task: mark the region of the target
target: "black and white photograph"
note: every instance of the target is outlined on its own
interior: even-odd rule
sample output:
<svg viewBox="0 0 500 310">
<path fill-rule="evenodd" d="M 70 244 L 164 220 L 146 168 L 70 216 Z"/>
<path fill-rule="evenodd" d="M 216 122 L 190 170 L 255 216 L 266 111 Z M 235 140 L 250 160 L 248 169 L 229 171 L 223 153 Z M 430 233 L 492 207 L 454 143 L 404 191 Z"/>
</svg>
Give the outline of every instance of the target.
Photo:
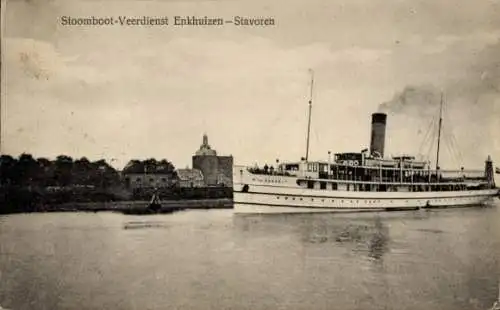
<svg viewBox="0 0 500 310">
<path fill-rule="evenodd" d="M 500 0 L 1 0 L 0 65 L 0 310 L 218 310 L 222 309 L 247 310 L 500 310 Z"/>
</svg>

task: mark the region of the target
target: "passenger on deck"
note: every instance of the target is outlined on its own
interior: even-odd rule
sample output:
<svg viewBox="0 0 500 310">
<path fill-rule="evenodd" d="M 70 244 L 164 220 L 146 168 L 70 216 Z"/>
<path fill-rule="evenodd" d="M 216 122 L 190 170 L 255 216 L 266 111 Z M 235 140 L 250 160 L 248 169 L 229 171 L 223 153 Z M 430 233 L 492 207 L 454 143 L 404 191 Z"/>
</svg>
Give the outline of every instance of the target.
<svg viewBox="0 0 500 310">
<path fill-rule="evenodd" d="M 274 167 L 272 166 L 269 168 L 270 174 L 274 174 Z"/>
<path fill-rule="evenodd" d="M 268 172 L 269 166 L 266 164 L 265 163 L 264 169 L 264 173 L 267 174 Z"/>
</svg>

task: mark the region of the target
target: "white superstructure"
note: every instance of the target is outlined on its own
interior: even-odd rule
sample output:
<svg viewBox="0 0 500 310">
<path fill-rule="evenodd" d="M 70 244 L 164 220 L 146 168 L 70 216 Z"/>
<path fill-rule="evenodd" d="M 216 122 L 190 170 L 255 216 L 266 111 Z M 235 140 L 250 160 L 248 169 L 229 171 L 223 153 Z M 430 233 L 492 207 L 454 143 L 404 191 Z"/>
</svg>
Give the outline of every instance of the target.
<svg viewBox="0 0 500 310">
<path fill-rule="evenodd" d="M 293 171 L 281 173 L 277 172 L 260 173 L 254 169 L 236 165 L 233 172 L 234 192 L 234 207 L 236 213 L 267 213 L 322 212 L 398 210 L 425 208 L 454 207 L 486 204 L 498 194 L 499 190 L 484 180 L 475 178 L 447 181 L 441 178 L 440 182 L 432 178 L 431 182 L 403 182 L 386 178 L 367 181 L 356 179 L 355 175 L 350 178 L 330 175 L 328 179 L 310 175 L 320 173 L 311 171 L 298 171 L 294 176 Z M 313 171 L 316 164 L 320 168 L 321 163 L 304 163 L 297 164 L 301 166 L 309 166 Z M 424 170 L 432 177 L 432 171 Z M 330 167 L 343 167 L 331 164 Z M 356 169 L 367 171 L 363 167 Z"/>
</svg>

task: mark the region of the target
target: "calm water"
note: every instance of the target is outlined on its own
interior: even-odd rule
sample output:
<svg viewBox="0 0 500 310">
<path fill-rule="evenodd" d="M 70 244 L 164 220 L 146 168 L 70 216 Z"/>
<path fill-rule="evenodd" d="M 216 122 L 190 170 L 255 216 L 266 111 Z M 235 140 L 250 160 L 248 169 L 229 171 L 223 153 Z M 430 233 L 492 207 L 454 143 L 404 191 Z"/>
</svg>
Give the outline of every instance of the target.
<svg viewBox="0 0 500 310">
<path fill-rule="evenodd" d="M 468 310 L 489 308 L 497 296 L 500 273 L 500 207 L 494 208 L 381 213 L 377 214 L 236 216 L 229 210 L 188 211 L 173 214 L 142 217 L 107 213 L 68 213 L 13 215 L 0 217 L 0 305 L 13 310 L 30 309 L 308 309 L 412 309 Z"/>
</svg>

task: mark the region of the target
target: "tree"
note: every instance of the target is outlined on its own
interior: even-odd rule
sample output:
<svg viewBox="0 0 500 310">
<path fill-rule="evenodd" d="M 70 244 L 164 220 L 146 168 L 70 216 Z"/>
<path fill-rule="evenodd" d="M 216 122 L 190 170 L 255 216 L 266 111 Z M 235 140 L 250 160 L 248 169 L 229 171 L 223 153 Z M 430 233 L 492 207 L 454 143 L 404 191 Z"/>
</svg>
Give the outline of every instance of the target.
<svg viewBox="0 0 500 310">
<path fill-rule="evenodd" d="M 11 185 L 15 176 L 15 169 L 18 161 L 11 156 L 9 155 L 1 155 L 0 158 L 0 185 Z"/>
<path fill-rule="evenodd" d="M 104 160 L 102 159 L 91 163 L 91 170 L 90 175 L 92 180 L 92 184 L 98 187 L 105 188 L 119 184 L 120 180 L 118 172 Z"/>
<path fill-rule="evenodd" d="M 67 186 L 72 184 L 72 176 L 73 160 L 71 157 L 64 155 L 58 155 L 55 161 L 54 178 L 55 183 L 60 186 Z"/>
<path fill-rule="evenodd" d="M 124 168 L 123 171 L 124 174 L 141 173 L 143 173 L 142 169 L 143 170 L 141 161 L 136 159 L 131 159 Z"/>
<path fill-rule="evenodd" d="M 80 158 L 82 159 L 78 159 L 74 161 L 73 166 L 72 172 L 73 178 L 73 182 L 74 184 L 83 185 L 91 185 L 90 175 L 92 171 L 92 165 L 89 160 L 85 157 Z"/>
<path fill-rule="evenodd" d="M 165 159 L 162 159 L 159 163 L 159 170 L 163 172 L 168 174 L 172 174 L 175 172 L 175 168 L 173 164 Z"/>
<path fill-rule="evenodd" d="M 28 186 L 34 185 L 40 176 L 40 168 L 37 161 L 33 157 L 31 154 L 22 153 L 19 157 L 17 164 L 17 168 L 16 171 L 18 175 L 19 184 L 24 185 L 30 185 Z"/>
<path fill-rule="evenodd" d="M 46 158 L 37 158 L 37 163 L 39 167 L 39 171 L 36 182 L 41 186 L 46 186 L 55 185 L 53 181 L 54 171 L 54 163 L 48 159 Z"/>
</svg>

